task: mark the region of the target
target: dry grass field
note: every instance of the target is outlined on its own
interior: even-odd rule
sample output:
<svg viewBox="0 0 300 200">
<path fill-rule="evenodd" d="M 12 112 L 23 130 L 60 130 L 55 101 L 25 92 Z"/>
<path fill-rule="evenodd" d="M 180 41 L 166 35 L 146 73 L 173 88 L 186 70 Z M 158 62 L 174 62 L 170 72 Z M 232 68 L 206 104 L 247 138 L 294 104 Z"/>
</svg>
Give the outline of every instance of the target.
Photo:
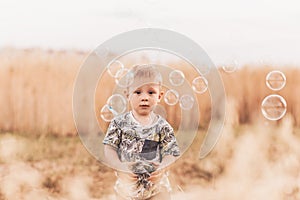
<svg viewBox="0 0 300 200">
<path fill-rule="evenodd" d="M 113 186 L 115 179 L 113 171 L 98 161 L 88 153 L 77 135 L 72 113 L 72 93 L 75 79 L 79 69 L 88 54 L 84 52 L 72 51 L 50 51 L 39 49 L 20 50 L 11 48 L 0 49 L 0 200 L 40 199 L 51 200 L 114 199 Z M 220 69 L 226 93 L 226 118 L 221 138 L 212 152 L 203 160 L 198 159 L 199 151 L 210 117 L 210 102 L 207 93 L 198 97 L 201 114 L 200 129 L 194 142 L 185 154 L 175 163 L 171 166 L 170 180 L 173 187 L 173 199 L 197 199 L 236 200 L 240 199 L 253 200 L 267 199 L 278 200 L 284 199 L 293 200 L 300 199 L 300 121 L 300 95 L 298 90 L 300 69 L 294 66 L 244 66 L 233 73 L 226 73 Z M 260 105 L 263 98 L 273 92 L 265 86 L 265 76 L 273 69 L 281 70 L 286 76 L 287 80 L 286 86 L 280 91 L 275 93 L 282 95 L 287 102 L 287 112 L 283 119 L 274 122 L 264 119 L 260 110 Z M 168 109 L 168 116 L 172 118 L 177 109 Z M 108 91 L 112 89 L 108 87 L 102 89 Z"/>
</svg>

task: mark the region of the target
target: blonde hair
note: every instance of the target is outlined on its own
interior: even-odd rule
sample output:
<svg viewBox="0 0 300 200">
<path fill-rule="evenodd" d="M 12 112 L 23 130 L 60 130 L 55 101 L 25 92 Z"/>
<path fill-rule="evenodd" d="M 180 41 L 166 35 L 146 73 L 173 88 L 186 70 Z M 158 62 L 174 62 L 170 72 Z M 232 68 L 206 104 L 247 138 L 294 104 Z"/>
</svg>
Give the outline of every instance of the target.
<svg viewBox="0 0 300 200">
<path fill-rule="evenodd" d="M 132 68 L 129 73 L 133 73 L 131 74 L 133 77 L 133 83 L 129 86 L 127 90 L 129 93 L 135 89 L 145 84 L 153 83 L 161 85 L 162 83 L 162 77 L 156 66 L 152 64 L 145 64 L 143 65 L 137 65 Z"/>
</svg>

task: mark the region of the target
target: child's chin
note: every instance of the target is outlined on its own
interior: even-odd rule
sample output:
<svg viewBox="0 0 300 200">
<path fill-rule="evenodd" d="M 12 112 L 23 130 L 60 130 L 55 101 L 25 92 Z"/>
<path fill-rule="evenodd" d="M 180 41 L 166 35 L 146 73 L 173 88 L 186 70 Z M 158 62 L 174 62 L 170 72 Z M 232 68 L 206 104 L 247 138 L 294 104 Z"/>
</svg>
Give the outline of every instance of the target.
<svg viewBox="0 0 300 200">
<path fill-rule="evenodd" d="M 140 112 L 140 114 L 145 116 L 150 114 L 150 112 L 148 111 L 143 111 L 145 112 Z"/>
<path fill-rule="evenodd" d="M 138 110 L 141 112 L 150 112 L 151 108 L 149 107 L 142 107 Z"/>
<path fill-rule="evenodd" d="M 141 115 L 145 116 L 150 114 L 150 110 L 146 109 L 148 110 L 144 110 L 140 111 L 140 115 Z"/>
</svg>

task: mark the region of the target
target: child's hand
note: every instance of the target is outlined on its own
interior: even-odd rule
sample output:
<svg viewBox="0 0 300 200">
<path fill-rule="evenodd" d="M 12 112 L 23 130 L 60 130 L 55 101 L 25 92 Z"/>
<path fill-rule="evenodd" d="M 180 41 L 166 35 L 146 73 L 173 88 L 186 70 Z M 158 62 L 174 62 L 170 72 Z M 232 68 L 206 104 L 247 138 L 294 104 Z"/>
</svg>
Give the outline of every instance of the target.
<svg viewBox="0 0 300 200">
<path fill-rule="evenodd" d="M 126 170 L 130 172 L 133 172 L 133 170 L 137 162 L 126 162 Z"/>
<path fill-rule="evenodd" d="M 159 162 L 152 162 L 150 163 L 155 169 L 155 171 L 157 171 L 161 169 L 161 163 Z"/>
<path fill-rule="evenodd" d="M 135 182 L 138 180 L 138 176 L 136 174 L 129 172 L 117 172 L 117 177 L 118 177 L 124 181 Z"/>
<path fill-rule="evenodd" d="M 155 182 L 161 179 L 163 175 L 163 172 L 161 171 L 155 171 L 151 173 L 149 178 L 148 179 L 149 181 L 154 182 Z"/>
</svg>

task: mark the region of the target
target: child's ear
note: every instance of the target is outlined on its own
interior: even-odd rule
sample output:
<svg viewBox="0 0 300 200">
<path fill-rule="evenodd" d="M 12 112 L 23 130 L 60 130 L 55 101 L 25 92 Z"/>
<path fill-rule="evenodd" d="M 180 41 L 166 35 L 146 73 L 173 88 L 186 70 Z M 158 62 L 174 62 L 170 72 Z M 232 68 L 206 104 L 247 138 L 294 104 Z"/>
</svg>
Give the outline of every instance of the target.
<svg viewBox="0 0 300 200">
<path fill-rule="evenodd" d="M 124 90 L 123 92 L 126 98 L 129 99 L 129 94 L 128 90 Z"/>
<path fill-rule="evenodd" d="M 160 91 L 160 92 L 158 97 L 159 103 L 164 94 L 164 91 Z"/>
</svg>

